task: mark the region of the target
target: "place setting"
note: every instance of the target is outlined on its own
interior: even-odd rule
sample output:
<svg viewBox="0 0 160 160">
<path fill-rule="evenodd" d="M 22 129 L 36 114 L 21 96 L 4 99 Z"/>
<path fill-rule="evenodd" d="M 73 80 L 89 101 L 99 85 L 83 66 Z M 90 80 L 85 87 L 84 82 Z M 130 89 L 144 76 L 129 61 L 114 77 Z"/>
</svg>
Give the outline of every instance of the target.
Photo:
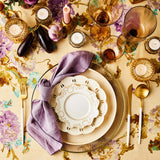
<svg viewBox="0 0 160 160">
<path fill-rule="evenodd" d="M 118 131 L 122 123 L 125 113 L 125 102 L 124 95 L 121 88 L 120 84 L 118 82 L 109 71 L 105 69 L 100 65 L 93 61 L 90 66 L 85 72 L 75 76 L 70 76 L 65 78 L 53 87 L 50 97 L 48 101 L 56 117 L 56 122 L 62 136 L 62 141 L 63 145 L 62 150 L 73 152 L 83 152 L 95 149 L 110 141 L 113 137 Z M 41 79 L 49 78 L 54 74 L 53 69 L 55 72 L 57 65 L 45 72 Z M 36 86 L 33 92 L 32 97 L 32 101 L 36 100 L 40 95 L 38 90 L 38 86 Z"/>
</svg>

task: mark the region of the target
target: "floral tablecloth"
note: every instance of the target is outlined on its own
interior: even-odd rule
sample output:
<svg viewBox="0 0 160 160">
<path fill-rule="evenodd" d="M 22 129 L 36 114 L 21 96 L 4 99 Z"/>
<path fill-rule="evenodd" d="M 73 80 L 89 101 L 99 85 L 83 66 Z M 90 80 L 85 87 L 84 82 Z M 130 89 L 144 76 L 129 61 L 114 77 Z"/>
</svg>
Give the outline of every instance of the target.
<svg viewBox="0 0 160 160">
<path fill-rule="evenodd" d="M 133 79 L 130 73 L 130 64 L 133 59 L 145 57 L 152 60 L 156 68 L 156 73 L 150 81 L 151 92 L 149 96 L 144 100 L 143 117 L 142 140 L 141 144 L 138 144 L 138 132 L 139 114 L 140 100 L 133 94 L 131 122 L 131 143 L 129 148 L 126 143 L 127 129 L 127 120 L 126 116 L 118 133 L 111 141 L 104 146 L 96 150 L 83 153 L 71 153 L 63 151 L 60 151 L 51 156 L 33 139 L 25 131 L 25 144 L 22 146 L 21 135 L 21 102 L 19 85 L 22 80 L 27 82 L 28 93 L 28 97 L 25 101 L 25 125 L 30 113 L 31 105 L 31 98 L 34 87 L 43 73 L 49 68 L 58 63 L 63 56 L 71 51 L 82 50 L 90 51 L 97 55 L 97 62 L 101 63 L 102 61 L 99 56 L 99 43 L 88 38 L 87 42 L 82 48 L 74 48 L 69 44 L 68 37 L 65 38 L 56 43 L 57 47 L 57 50 L 50 54 L 46 53 L 36 42 L 32 47 L 32 53 L 25 57 L 19 57 L 16 52 L 18 45 L 9 40 L 4 33 L 3 27 L 1 27 L 0 34 L 0 113 L 0 160 L 27 160 L 31 159 L 46 160 L 83 160 L 81 159 L 90 160 L 90 159 L 97 160 L 104 160 L 111 159 L 116 160 L 127 159 L 133 160 L 138 159 L 151 160 L 149 159 L 155 160 L 159 159 L 160 153 L 160 103 L 159 99 L 160 89 L 159 85 L 160 83 L 160 55 L 158 54 L 152 55 L 147 53 L 147 52 L 144 48 L 144 41 L 138 44 L 138 48 L 132 48 L 130 53 L 125 52 L 123 56 L 115 62 L 110 64 L 106 64 L 105 66 L 115 77 L 119 82 L 125 95 L 126 103 L 126 109 L 127 107 L 127 88 L 132 82 L 134 89 L 140 83 Z M 64 5 L 68 3 L 71 8 L 71 16 L 77 19 L 77 28 L 83 31 L 89 36 L 89 31 L 92 21 L 88 15 L 87 8 L 88 0 L 49 0 L 48 5 L 52 8 L 52 6 L 57 7 L 54 9 L 51 8 L 55 24 L 61 21 L 63 17 L 62 9 Z M 152 0 L 150 0 L 135 4 L 131 4 L 129 0 L 123 0 L 124 6 L 124 11 L 122 16 L 118 22 L 110 26 L 111 28 L 111 34 L 120 36 L 125 13 L 132 7 L 138 5 L 142 6 L 147 5 L 151 8 L 156 16 L 158 21 L 156 31 L 150 36 L 160 36 L 160 15 L 159 11 L 160 7 L 160 2 Z M 29 27 L 33 27 L 36 22 L 31 10 L 34 8 L 25 9 L 19 6 L 12 8 L 16 11 L 21 11 L 22 19 L 27 23 Z"/>
</svg>

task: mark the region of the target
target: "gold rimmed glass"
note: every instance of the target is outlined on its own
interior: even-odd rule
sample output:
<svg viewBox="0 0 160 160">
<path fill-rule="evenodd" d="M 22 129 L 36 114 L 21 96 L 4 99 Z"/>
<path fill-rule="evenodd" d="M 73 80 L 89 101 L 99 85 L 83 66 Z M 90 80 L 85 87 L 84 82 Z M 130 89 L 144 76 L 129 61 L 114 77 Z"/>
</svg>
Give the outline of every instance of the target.
<svg viewBox="0 0 160 160">
<path fill-rule="evenodd" d="M 89 14 L 92 19 L 94 22 L 93 26 L 91 28 L 91 33 L 90 33 L 93 38 L 97 40 L 102 40 L 106 37 L 110 35 L 110 28 L 109 26 L 117 21 L 121 16 L 123 12 L 123 5 L 122 0 L 89 0 L 88 9 Z M 104 38 L 104 35 L 103 38 L 98 38 L 94 36 L 95 31 L 99 32 L 103 32 L 103 30 L 107 30 L 108 34 L 106 34 Z M 98 26 L 98 30 L 97 28 Z"/>
<path fill-rule="evenodd" d="M 137 43 L 142 41 L 146 39 L 145 38 L 151 35 L 155 30 L 157 26 L 157 20 L 156 16 L 151 9 L 144 6 L 137 6 L 130 9 L 125 16 L 124 21 L 123 27 L 122 30 L 122 36 L 124 36 L 126 42 L 133 43 Z"/>
</svg>

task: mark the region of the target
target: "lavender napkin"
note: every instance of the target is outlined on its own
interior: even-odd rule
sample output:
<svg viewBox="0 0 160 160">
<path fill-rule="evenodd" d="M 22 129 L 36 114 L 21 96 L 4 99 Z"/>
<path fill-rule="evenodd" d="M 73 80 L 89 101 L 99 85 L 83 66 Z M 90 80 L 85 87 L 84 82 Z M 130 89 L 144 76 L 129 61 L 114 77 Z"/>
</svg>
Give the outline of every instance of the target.
<svg viewBox="0 0 160 160">
<path fill-rule="evenodd" d="M 50 80 L 45 79 L 41 79 L 38 83 L 39 90 L 40 94 L 40 98 L 41 99 L 32 101 L 31 108 L 31 114 L 29 117 L 27 124 L 27 130 L 30 135 L 31 136 L 47 151 L 52 155 L 53 154 L 62 148 L 63 143 L 62 142 L 62 138 L 59 130 L 57 125 L 54 113 L 52 109 L 49 105 L 48 101 L 50 97 L 51 93 L 53 87 L 63 79 L 68 76 L 76 75 L 85 72 L 88 68 L 91 62 L 94 55 L 94 54 L 91 53 L 86 51 L 75 51 L 77 52 L 72 52 L 64 56 L 55 70 Z"/>
</svg>

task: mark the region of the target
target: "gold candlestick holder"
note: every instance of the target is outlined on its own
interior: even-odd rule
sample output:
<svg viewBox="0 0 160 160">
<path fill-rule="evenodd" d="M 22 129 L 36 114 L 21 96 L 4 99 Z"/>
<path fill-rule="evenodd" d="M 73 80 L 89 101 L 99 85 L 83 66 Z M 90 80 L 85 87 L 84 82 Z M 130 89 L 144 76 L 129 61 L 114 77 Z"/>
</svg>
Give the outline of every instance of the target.
<svg viewBox="0 0 160 160">
<path fill-rule="evenodd" d="M 64 21 L 64 19 L 62 19 L 62 24 L 65 29 L 66 27 L 67 34 L 69 34 L 74 30 L 76 26 L 76 21 L 75 24 L 72 18 L 70 21 L 70 23 L 66 24 Z"/>
</svg>

